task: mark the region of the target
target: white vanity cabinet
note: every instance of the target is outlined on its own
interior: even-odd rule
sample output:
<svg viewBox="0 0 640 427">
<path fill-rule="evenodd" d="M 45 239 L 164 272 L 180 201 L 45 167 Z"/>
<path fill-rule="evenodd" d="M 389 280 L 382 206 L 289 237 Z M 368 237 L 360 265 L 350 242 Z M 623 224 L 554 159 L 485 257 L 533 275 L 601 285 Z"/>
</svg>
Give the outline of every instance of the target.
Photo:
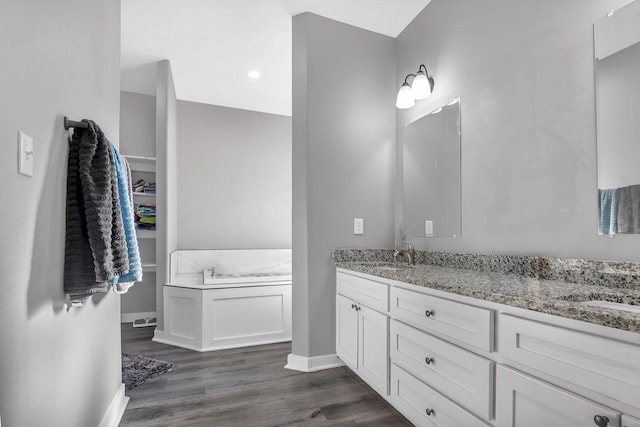
<svg viewBox="0 0 640 427">
<path fill-rule="evenodd" d="M 388 366 L 389 394 L 379 393 L 412 422 L 418 426 L 573 427 L 640 427 L 640 338 L 634 333 L 595 325 L 369 275 L 337 269 L 337 353 L 353 370 L 371 384 L 382 384 L 383 367 Z M 374 369 L 368 369 L 368 360 L 375 360 Z M 386 324 L 386 306 L 389 318 Z"/>
<path fill-rule="evenodd" d="M 621 414 L 608 408 L 546 383 L 542 381 L 503 366 L 498 366 L 496 396 L 497 405 L 496 414 L 496 427 L 532 427 L 547 426 L 580 427 L 594 426 L 605 427 L 621 427 Z"/>
<path fill-rule="evenodd" d="M 382 395 L 387 395 L 389 379 L 388 360 L 389 319 L 386 313 L 388 304 L 388 285 L 345 274 L 339 274 L 337 283 L 336 312 L 336 355 L 372 387 Z M 376 308 L 367 307 L 367 304 Z"/>
</svg>

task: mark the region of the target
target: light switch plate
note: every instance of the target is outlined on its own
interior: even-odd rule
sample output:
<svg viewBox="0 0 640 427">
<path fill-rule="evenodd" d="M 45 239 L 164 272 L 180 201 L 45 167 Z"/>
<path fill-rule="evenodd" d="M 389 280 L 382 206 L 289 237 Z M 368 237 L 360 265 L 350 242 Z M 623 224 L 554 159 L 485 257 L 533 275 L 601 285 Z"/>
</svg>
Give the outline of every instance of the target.
<svg viewBox="0 0 640 427">
<path fill-rule="evenodd" d="M 34 172 L 34 142 L 33 138 L 19 130 L 18 135 L 18 172 L 23 175 L 27 176 L 32 177 Z"/>
<path fill-rule="evenodd" d="M 433 236 L 433 221 L 429 220 L 425 220 L 425 236 Z"/>
<path fill-rule="evenodd" d="M 354 234 L 357 235 L 363 235 L 364 233 L 364 220 L 361 218 L 354 218 Z"/>
</svg>

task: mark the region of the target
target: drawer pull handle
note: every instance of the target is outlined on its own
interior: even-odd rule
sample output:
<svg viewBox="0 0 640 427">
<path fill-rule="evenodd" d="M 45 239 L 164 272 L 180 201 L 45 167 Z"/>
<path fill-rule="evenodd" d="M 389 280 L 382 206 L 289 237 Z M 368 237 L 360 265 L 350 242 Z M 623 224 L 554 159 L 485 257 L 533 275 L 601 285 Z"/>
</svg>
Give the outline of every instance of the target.
<svg viewBox="0 0 640 427">
<path fill-rule="evenodd" d="M 433 310 L 426 310 L 425 313 L 426 317 L 430 317 L 434 315 L 435 314 Z"/>
<path fill-rule="evenodd" d="M 428 416 L 435 415 L 435 411 L 432 409 L 426 409 L 426 411 L 425 411 Z"/>
<path fill-rule="evenodd" d="M 427 357 L 425 358 L 425 362 L 427 365 L 431 365 L 429 364 L 434 363 L 434 359 L 429 357 Z"/>
<path fill-rule="evenodd" d="M 356 308 L 355 304 L 351 304 L 351 308 L 354 309 Z"/>
<path fill-rule="evenodd" d="M 356 311 L 360 311 L 361 309 L 361 307 L 357 305 L 356 305 L 355 309 L 356 307 Z"/>
<path fill-rule="evenodd" d="M 599 427 L 607 427 L 609 423 L 609 420 L 607 416 L 603 416 L 598 415 L 594 416 L 594 420 L 595 424 Z"/>
</svg>

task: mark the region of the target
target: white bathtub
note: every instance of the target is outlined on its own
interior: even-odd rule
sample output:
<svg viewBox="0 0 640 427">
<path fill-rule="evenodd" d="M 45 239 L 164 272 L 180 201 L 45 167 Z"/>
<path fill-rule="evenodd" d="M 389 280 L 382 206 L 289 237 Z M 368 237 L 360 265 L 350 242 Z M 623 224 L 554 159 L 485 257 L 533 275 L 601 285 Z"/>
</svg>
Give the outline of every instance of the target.
<svg viewBox="0 0 640 427">
<path fill-rule="evenodd" d="M 218 250 L 176 251 L 171 256 L 170 282 L 163 287 L 164 331 L 155 330 L 154 341 L 200 351 L 205 351 L 289 341 L 291 340 L 291 250 Z M 216 275 L 211 277 L 211 267 L 215 268 Z"/>
</svg>

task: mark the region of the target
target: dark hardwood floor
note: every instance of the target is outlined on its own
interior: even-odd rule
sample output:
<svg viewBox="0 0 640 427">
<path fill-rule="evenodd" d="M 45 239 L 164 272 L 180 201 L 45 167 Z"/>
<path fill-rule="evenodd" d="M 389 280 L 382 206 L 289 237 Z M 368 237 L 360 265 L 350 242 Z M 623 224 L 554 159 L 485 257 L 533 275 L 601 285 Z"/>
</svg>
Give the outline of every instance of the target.
<svg viewBox="0 0 640 427">
<path fill-rule="evenodd" d="M 131 398 L 120 426 L 167 426 L 212 427 L 241 426 L 246 427 L 275 426 L 412 426 L 408 421 L 347 368 L 337 368 L 311 373 L 302 373 L 282 368 L 291 349 L 290 343 L 284 343 L 202 353 L 152 342 L 153 327 L 134 328 L 129 324 L 122 324 L 122 353 L 137 354 L 172 362 L 177 365 L 173 370 L 141 385 L 126 393 Z"/>
</svg>

